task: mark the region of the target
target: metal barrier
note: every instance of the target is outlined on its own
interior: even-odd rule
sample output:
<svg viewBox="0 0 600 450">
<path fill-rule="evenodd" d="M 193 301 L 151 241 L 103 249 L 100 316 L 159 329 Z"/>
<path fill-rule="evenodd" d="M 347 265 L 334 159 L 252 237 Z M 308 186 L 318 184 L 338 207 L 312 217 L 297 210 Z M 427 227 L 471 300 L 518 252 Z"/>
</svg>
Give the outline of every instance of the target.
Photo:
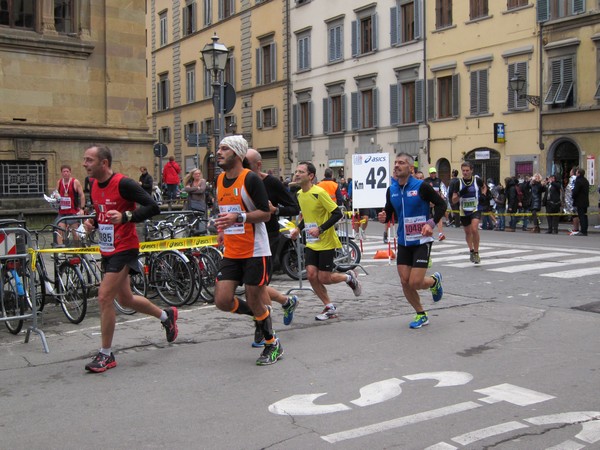
<svg viewBox="0 0 600 450">
<path fill-rule="evenodd" d="M 45 353 L 49 353 L 49 350 L 45 335 L 38 327 L 38 319 L 34 278 L 31 262 L 33 253 L 29 251 L 32 247 L 32 241 L 30 233 L 25 228 L 25 221 L 7 219 L 0 221 L 0 267 L 4 267 L 10 261 L 19 262 L 21 267 L 28 267 L 30 271 L 30 279 L 27 287 L 29 291 L 29 300 L 28 304 L 31 308 L 31 312 L 27 314 L 16 315 L 8 317 L 0 317 L 0 322 L 19 320 L 31 320 L 31 324 L 27 329 L 25 339 L 25 343 L 29 342 L 31 332 L 39 334 L 42 344 Z M 4 289 L 3 282 L 0 289 Z"/>
</svg>

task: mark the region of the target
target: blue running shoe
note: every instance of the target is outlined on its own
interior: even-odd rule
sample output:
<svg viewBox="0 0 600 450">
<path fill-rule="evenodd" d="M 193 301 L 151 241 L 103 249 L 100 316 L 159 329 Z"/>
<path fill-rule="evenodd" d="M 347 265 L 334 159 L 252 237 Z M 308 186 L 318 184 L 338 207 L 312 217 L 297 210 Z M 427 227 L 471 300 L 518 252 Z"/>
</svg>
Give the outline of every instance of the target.
<svg viewBox="0 0 600 450">
<path fill-rule="evenodd" d="M 283 309 L 284 314 L 283 319 L 283 323 L 287 326 L 291 324 L 293 320 L 295 310 L 299 302 L 298 297 L 294 295 L 288 297 L 287 303 L 290 306 L 284 306 Z"/>
<path fill-rule="evenodd" d="M 411 329 L 417 329 L 422 327 L 423 326 L 428 325 L 429 322 L 428 317 L 426 313 L 420 313 L 422 314 L 417 314 L 414 319 L 409 325 Z"/>
<path fill-rule="evenodd" d="M 437 302 L 441 300 L 443 295 L 442 279 L 442 275 L 438 272 L 436 272 L 431 276 L 435 279 L 435 283 L 430 289 L 434 302 Z"/>
</svg>

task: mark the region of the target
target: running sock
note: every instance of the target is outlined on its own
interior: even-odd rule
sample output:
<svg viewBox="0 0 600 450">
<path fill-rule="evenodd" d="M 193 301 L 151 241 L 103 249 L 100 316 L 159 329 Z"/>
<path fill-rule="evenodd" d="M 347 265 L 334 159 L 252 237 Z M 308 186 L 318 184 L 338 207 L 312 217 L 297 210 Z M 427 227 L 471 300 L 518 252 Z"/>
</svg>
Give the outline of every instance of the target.
<svg viewBox="0 0 600 450">
<path fill-rule="evenodd" d="M 103 354 L 107 356 L 110 356 L 112 352 L 112 350 L 111 348 L 105 349 L 107 348 L 102 348 L 98 351 Z"/>
<path fill-rule="evenodd" d="M 286 302 L 282 305 L 282 308 L 288 308 L 290 305 L 290 301 L 289 297 L 288 297 Z"/>
<path fill-rule="evenodd" d="M 168 318 L 167 312 L 164 310 L 163 309 L 160 317 L 161 318 L 159 318 L 161 322 L 165 322 Z"/>
<path fill-rule="evenodd" d="M 346 283 L 348 283 L 352 281 L 352 278 L 350 274 L 345 275 L 347 276 Z"/>
<path fill-rule="evenodd" d="M 267 308 L 267 312 L 260 317 L 256 318 L 258 326 L 262 329 L 266 344 L 272 344 L 275 340 L 274 332 L 273 332 L 271 316 Z"/>
</svg>

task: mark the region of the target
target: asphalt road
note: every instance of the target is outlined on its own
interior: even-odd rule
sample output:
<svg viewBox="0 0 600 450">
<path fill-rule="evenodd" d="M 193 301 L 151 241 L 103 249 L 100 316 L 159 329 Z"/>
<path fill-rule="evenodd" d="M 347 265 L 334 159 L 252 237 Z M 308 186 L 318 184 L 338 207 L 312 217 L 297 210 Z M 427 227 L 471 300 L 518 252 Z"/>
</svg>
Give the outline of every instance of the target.
<svg viewBox="0 0 600 450">
<path fill-rule="evenodd" d="M 181 310 L 178 341 L 169 345 L 157 320 L 141 316 L 120 316 L 115 339 L 118 367 L 100 375 L 84 373 L 83 367 L 99 345 L 98 311 L 94 304 L 82 325 L 69 325 L 58 308 L 49 307 L 41 326 L 47 337 L 51 353 L 43 354 L 40 339 L 34 334 L 28 344 L 20 337 L 0 331 L 0 448 L 78 449 L 83 448 L 330 449 L 418 449 L 493 448 L 497 449 L 600 448 L 600 350 L 600 301 L 598 294 L 600 236 L 575 237 L 525 233 L 482 232 L 481 265 L 470 264 L 461 229 L 445 229 L 449 239 L 434 245 L 432 270 L 444 275 L 444 298 L 434 305 L 429 292 L 422 291 L 423 302 L 430 314 L 430 325 L 419 330 L 408 329 L 413 313 L 402 295 L 394 263 L 373 258 L 377 250 L 387 249 L 381 241 L 382 225 L 370 223 L 364 249 L 363 295 L 357 299 L 345 284 L 328 288 L 339 307 L 340 318 L 320 323 L 313 318 L 322 308 L 310 291 L 299 292 L 301 302 L 291 327 L 282 326 L 280 308 L 275 306 L 274 321 L 286 355 L 275 365 L 261 368 L 254 364 L 261 350 L 250 348 L 254 328 L 250 320 L 220 312 L 210 305 L 194 305 Z M 273 284 L 283 291 L 299 286 L 283 276 L 276 276 Z"/>
</svg>

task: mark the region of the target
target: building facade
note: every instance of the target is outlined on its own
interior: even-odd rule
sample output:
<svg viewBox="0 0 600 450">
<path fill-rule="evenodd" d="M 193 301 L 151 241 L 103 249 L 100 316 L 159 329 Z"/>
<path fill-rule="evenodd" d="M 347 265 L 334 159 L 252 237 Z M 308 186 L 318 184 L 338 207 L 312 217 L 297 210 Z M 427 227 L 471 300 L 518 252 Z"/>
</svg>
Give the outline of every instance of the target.
<svg viewBox="0 0 600 450">
<path fill-rule="evenodd" d="M 225 82 L 235 90 L 236 99 L 234 108 L 225 114 L 224 134 L 243 134 L 251 146 L 259 151 L 263 158 L 263 167 L 277 176 L 283 176 L 291 160 L 287 127 L 289 112 L 288 97 L 287 36 L 289 24 L 288 2 L 284 0 L 148 0 L 146 17 L 147 37 L 147 66 L 148 118 L 155 141 L 167 144 L 168 152 L 166 158 L 172 154 L 186 172 L 199 166 L 207 180 L 214 181 L 215 117 L 213 101 L 213 74 L 205 70 L 200 52 L 215 34 L 229 50 L 228 62 L 220 82 Z M 208 145 L 196 146 L 186 138 L 190 135 L 201 134 L 209 137 Z"/>
<path fill-rule="evenodd" d="M 71 164 L 74 175 L 82 181 L 85 175 L 81 164 L 84 148 L 93 143 L 108 144 L 114 151 L 113 169 L 137 177 L 139 165 L 149 163 L 153 140 L 147 129 L 145 99 L 145 79 L 144 4 L 142 0 L 124 3 L 112 0 L 101 2 L 82 2 L 74 0 L 42 0 L 35 2 L 2 2 L 0 9 L 0 194 L 4 210 L 14 208 L 6 202 L 19 197 L 19 209 L 23 210 L 23 198 L 40 199 L 56 186 L 62 164 Z"/>
<path fill-rule="evenodd" d="M 291 94 L 293 150 L 295 161 L 313 161 L 317 169 L 317 177 L 321 178 L 326 167 L 332 168 L 336 177 L 351 177 L 352 154 L 389 152 L 391 156 L 401 151 L 416 156 L 423 155 L 427 137 L 424 113 L 424 96 L 423 24 L 424 2 L 420 0 L 388 0 L 375 3 L 356 0 L 307 1 L 297 0 L 291 8 L 291 75 L 293 90 Z"/>
</svg>

